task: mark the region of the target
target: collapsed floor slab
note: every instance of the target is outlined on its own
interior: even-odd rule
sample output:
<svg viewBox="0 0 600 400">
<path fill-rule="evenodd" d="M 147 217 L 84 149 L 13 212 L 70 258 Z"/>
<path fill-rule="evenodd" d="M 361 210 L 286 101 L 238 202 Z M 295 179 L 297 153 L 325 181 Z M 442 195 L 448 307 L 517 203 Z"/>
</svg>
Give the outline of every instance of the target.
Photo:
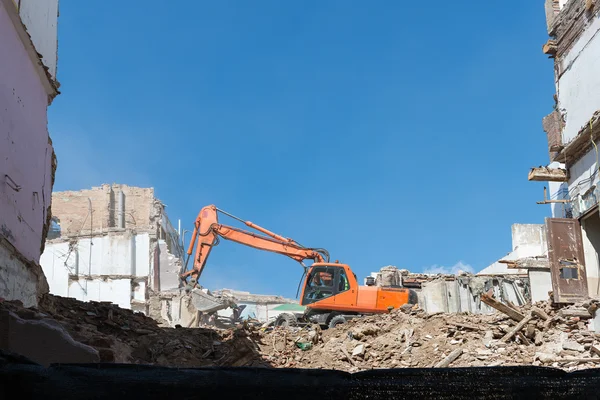
<svg viewBox="0 0 600 400">
<path fill-rule="evenodd" d="M 24 318 L 3 308 L 0 312 L 0 350 L 6 351 L 22 355 L 42 365 L 47 366 L 54 363 L 92 363 L 100 361 L 99 353 L 96 349 L 75 341 L 67 331 L 56 321 L 25 309 L 20 310 L 20 314 L 28 318 Z"/>
</svg>

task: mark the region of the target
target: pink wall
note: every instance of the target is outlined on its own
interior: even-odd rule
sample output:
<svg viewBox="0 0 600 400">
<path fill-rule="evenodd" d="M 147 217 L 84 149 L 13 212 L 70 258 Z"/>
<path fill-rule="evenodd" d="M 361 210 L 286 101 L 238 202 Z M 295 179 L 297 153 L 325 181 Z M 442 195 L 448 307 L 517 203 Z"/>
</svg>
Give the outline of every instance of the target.
<svg viewBox="0 0 600 400">
<path fill-rule="evenodd" d="M 52 146 L 48 143 L 47 112 L 48 97 L 25 49 L 15 30 L 6 10 L 0 1 L 0 71 L 0 236 L 5 238 L 15 246 L 27 259 L 39 262 L 42 231 L 46 218 L 46 210 L 51 200 L 51 162 L 53 151 Z M 20 188 L 18 192 L 12 189 L 5 175 L 9 175 Z"/>
</svg>

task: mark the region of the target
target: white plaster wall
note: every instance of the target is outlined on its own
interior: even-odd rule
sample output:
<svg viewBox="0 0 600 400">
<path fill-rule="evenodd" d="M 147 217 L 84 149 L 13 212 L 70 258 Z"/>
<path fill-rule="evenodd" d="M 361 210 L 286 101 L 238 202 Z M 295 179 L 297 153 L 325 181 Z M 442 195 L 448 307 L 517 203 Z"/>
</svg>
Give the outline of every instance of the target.
<svg viewBox="0 0 600 400">
<path fill-rule="evenodd" d="M 151 264 L 150 249 L 150 237 L 148 233 L 135 234 L 135 276 L 142 277 L 149 276 L 152 270 Z"/>
<path fill-rule="evenodd" d="M 595 149 L 592 148 L 591 152 L 586 153 L 583 157 L 570 167 L 571 178 L 569 181 L 569 190 L 571 194 L 571 198 L 575 199 L 578 195 L 582 195 L 590 188 L 598 183 L 599 178 L 598 173 L 590 180 L 595 171 L 598 167 Z M 600 103 L 597 107 L 600 108 Z"/>
<path fill-rule="evenodd" d="M 600 219 L 597 213 L 594 215 L 590 215 L 582 221 L 582 236 L 583 242 L 586 272 L 588 287 L 588 291 L 591 296 L 595 296 L 599 294 L 599 287 L 600 268 L 598 254 L 594 245 L 600 245 Z"/>
<path fill-rule="evenodd" d="M 548 269 L 548 271 L 536 270 L 529 270 L 528 274 L 530 281 L 532 302 L 547 301 L 549 297 L 547 292 L 552 291 L 551 273 Z"/>
<path fill-rule="evenodd" d="M 52 294 L 69 297 L 74 297 L 80 300 L 110 301 L 123 307 L 131 308 L 131 300 L 146 302 L 147 286 L 145 282 L 139 282 L 132 289 L 130 276 L 142 278 L 148 278 L 150 271 L 150 258 L 149 253 L 150 239 L 147 233 L 134 235 L 112 234 L 106 236 L 93 238 L 91 245 L 90 238 L 81 238 L 74 246 L 73 251 L 69 251 L 69 244 L 62 242 L 55 243 L 47 242 L 44 252 L 39 260 L 41 264 Z M 89 275 L 96 277 L 112 276 L 116 279 L 84 279 Z M 78 275 L 80 280 L 71 280 L 69 275 Z M 90 266 L 90 248 L 91 250 L 91 269 Z"/>
<path fill-rule="evenodd" d="M 512 242 L 513 250 L 508 254 L 499 260 L 516 260 L 520 258 L 540 256 L 547 255 L 547 246 L 545 226 L 541 224 L 512 224 Z M 477 273 L 477 275 L 497 275 L 520 274 L 526 274 L 528 270 L 522 269 L 516 269 L 508 268 L 508 265 L 497 261 L 484 269 Z"/>
<path fill-rule="evenodd" d="M 56 80 L 57 68 L 57 52 L 58 48 L 57 31 L 58 14 L 59 0 L 19 0 L 20 5 L 19 12 L 22 21 L 25 26 L 38 53 L 42 54 L 42 61 L 48 68 L 53 79 Z"/>
<path fill-rule="evenodd" d="M 79 239 L 77 246 L 79 254 L 79 273 L 83 275 L 131 275 L 139 277 L 147 277 L 150 271 L 149 242 L 149 235 L 145 233 L 134 235 L 126 235 L 119 233 L 106 236 L 93 238 L 90 244 L 90 238 L 83 238 Z M 91 269 L 90 266 L 90 251 L 91 253 Z"/>
<path fill-rule="evenodd" d="M 123 308 L 131 309 L 131 279 L 120 279 L 116 280 L 106 279 L 98 279 L 92 280 L 84 279 L 80 279 L 69 283 L 69 296 L 77 299 L 81 301 L 109 301 Z"/>
<path fill-rule="evenodd" d="M 502 263 L 496 261 L 487 267 L 478 272 L 476 275 L 495 275 L 526 274 L 528 270 L 508 268 L 508 264 Z M 499 260 L 515 260 L 519 258 L 519 254 L 517 251 L 513 251 Z"/>
<path fill-rule="evenodd" d="M 514 252 L 516 253 L 518 258 L 531 257 L 543 255 L 547 253 L 546 232 L 544 224 L 512 224 L 512 243 Z"/>
<path fill-rule="evenodd" d="M 600 63 L 600 18 L 596 18 L 586 29 L 569 52 L 564 58 L 561 64 L 561 71 L 565 71 L 559 79 L 558 90 L 559 107 L 566 110 L 566 123 L 563 132 L 563 142 L 568 143 L 574 138 L 582 127 L 588 123 L 594 112 L 600 109 Z"/>
<path fill-rule="evenodd" d="M 442 280 L 436 280 L 438 281 L 427 282 L 422 285 L 422 290 L 418 294 L 418 301 L 421 308 L 425 309 L 428 313 L 443 312 L 447 312 L 446 286 L 446 282 Z"/>
<path fill-rule="evenodd" d="M 77 259 L 78 255 L 76 251 L 69 252 L 69 243 L 47 243 L 43 254 L 40 259 L 41 264 L 49 285 L 50 293 L 64 297 L 68 296 L 69 280 L 69 275 L 77 273 Z"/>
<path fill-rule="evenodd" d="M 568 183 L 560 182 L 548 182 L 548 199 L 554 200 L 569 199 L 568 188 L 569 187 Z M 555 218 L 564 218 L 567 207 L 565 204 L 559 203 L 550 203 L 551 216 Z M 559 163 L 552 163 L 548 165 L 551 168 L 565 168 L 565 164 Z"/>
<path fill-rule="evenodd" d="M 146 300 L 147 286 L 145 282 L 138 282 L 134 284 L 132 295 L 133 300 L 140 302 L 145 302 Z"/>
<path fill-rule="evenodd" d="M 160 289 L 161 291 L 174 289 L 179 287 L 180 280 L 179 275 L 181 268 L 181 263 L 177 261 L 180 260 L 172 254 L 168 252 L 168 248 L 167 243 L 163 240 L 159 240 L 159 247 L 160 253 L 159 260 L 160 282 Z"/>
</svg>

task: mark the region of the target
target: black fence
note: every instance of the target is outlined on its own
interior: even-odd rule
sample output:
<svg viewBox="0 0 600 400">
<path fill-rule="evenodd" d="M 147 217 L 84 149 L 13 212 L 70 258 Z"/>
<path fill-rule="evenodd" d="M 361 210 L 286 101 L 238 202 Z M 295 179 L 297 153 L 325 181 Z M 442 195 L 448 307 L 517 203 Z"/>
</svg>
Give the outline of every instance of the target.
<svg viewBox="0 0 600 400">
<path fill-rule="evenodd" d="M 304 399 L 413 399 L 417 398 L 448 399 L 600 399 L 600 370 L 592 369 L 568 373 L 558 369 L 538 367 L 509 367 L 375 370 L 351 374 L 337 371 L 317 370 L 251 368 L 223 368 L 181 369 L 125 364 L 85 364 L 55 365 L 46 368 L 19 358 L 0 357 L 0 399 L 75 399 L 79 400 L 90 399 L 171 399 L 175 400 L 192 399 Z"/>
</svg>

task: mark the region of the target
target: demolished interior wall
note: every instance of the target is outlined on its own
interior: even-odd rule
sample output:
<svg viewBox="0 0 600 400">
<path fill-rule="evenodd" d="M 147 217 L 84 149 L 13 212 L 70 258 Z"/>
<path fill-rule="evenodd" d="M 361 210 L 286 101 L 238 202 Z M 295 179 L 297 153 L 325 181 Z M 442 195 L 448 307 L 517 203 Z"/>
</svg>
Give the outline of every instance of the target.
<svg viewBox="0 0 600 400">
<path fill-rule="evenodd" d="M 522 305 L 531 302 L 531 292 L 530 281 L 527 275 L 475 275 L 464 273 L 459 275 L 427 274 L 411 273 L 407 270 L 400 270 L 393 266 L 382 267 L 379 273 L 374 273 L 376 286 L 384 287 L 397 286 L 409 288 L 417 292 L 419 306 L 424 310 L 430 313 L 440 312 L 451 313 L 469 312 L 476 314 L 487 314 L 492 313 L 493 309 L 481 302 L 479 298 L 482 293 L 493 293 L 497 300 L 506 303 L 510 302 L 516 305 Z"/>
<path fill-rule="evenodd" d="M 240 308 L 239 317 L 243 320 L 249 319 L 258 321 L 264 323 L 275 321 L 280 314 L 294 312 L 303 312 L 305 307 L 298 304 L 298 301 L 274 295 L 262 295 L 228 289 L 221 289 L 212 293 L 219 298 L 228 298 Z M 235 316 L 233 308 L 229 307 L 218 311 L 218 315 L 226 319 L 232 320 Z"/>
<path fill-rule="evenodd" d="M 533 302 L 544 301 L 548 299 L 548 292 L 552 290 L 552 286 L 550 270 L 548 262 L 548 254 L 547 233 L 545 225 L 541 224 L 512 224 L 512 251 L 491 265 L 477 273 L 478 276 L 483 275 L 499 275 L 504 276 L 509 275 L 528 276 L 530 284 L 531 298 Z M 534 262 L 525 262 L 530 260 L 537 261 L 534 268 Z M 515 266 L 525 266 L 528 268 L 515 268 Z"/>
<path fill-rule="evenodd" d="M 510 303 L 520 306 L 531 302 L 529 279 L 524 277 L 511 276 L 507 277 L 493 276 L 470 276 L 441 277 L 432 281 L 423 283 L 422 289 L 418 291 L 419 306 L 430 313 L 440 312 L 449 313 L 457 313 L 468 312 L 474 314 L 490 314 L 496 311 L 480 300 L 480 294 L 492 292 L 495 298 L 505 304 Z"/>
<path fill-rule="evenodd" d="M 149 316 L 159 321 L 165 326 L 174 327 L 178 325 L 185 327 L 195 327 L 205 324 L 219 325 L 220 324 L 231 325 L 236 317 L 240 320 L 255 320 L 262 323 L 274 321 L 281 313 L 302 312 L 305 308 L 299 305 L 297 301 L 279 296 L 254 294 L 247 292 L 228 289 L 223 289 L 212 292 L 207 289 L 197 289 L 206 295 L 202 298 L 223 306 L 216 306 L 210 312 L 198 313 L 198 308 L 194 304 L 192 295 L 187 294 L 184 289 L 175 289 L 151 295 Z M 213 318 L 217 317 L 218 321 Z"/>
<path fill-rule="evenodd" d="M 152 188 L 140 188 L 114 184 L 106 184 L 89 190 L 60 192 L 53 193 L 54 215 L 54 225 L 51 238 L 47 243 L 47 249 L 42 256 L 42 265 L 49 279 L 51 293 L 83 300 L 110 301 L 122 307 L 147 313 L 149 305 L 149 289 L 157 291 L 179 287 L 178 275 L 181 265 L 181 257 L 183 253 L 177 233 L 171 227 L 162 204 L 156 199 Z M 170 252 L 175 252 L 179 258 Z"/>
</svg>

